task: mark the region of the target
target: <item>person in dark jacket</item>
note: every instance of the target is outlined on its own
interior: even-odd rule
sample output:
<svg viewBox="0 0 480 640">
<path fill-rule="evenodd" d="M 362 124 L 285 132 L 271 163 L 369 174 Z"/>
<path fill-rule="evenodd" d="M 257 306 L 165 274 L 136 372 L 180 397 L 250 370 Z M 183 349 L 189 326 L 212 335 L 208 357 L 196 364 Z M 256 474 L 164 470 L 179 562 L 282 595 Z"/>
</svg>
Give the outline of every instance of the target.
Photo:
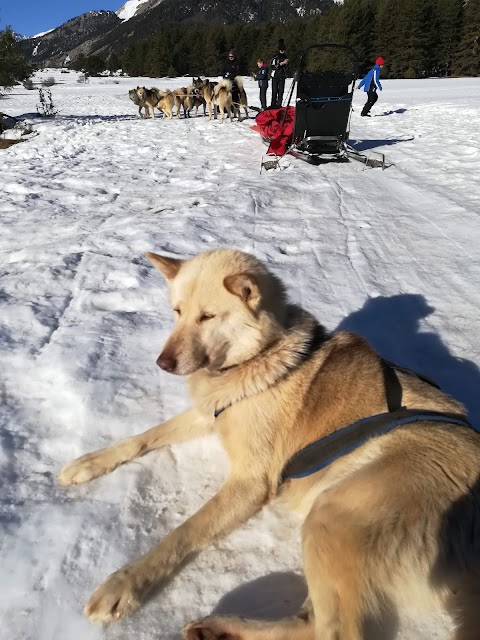
<svg viewBox="0 0 480 640">
<path fill-rule="evenodd" d="M 260 58 L 257 62 L 258 69 L 259 69 L 257 73 L 254 77 L 258 83 L 260 91 L 260 101 L 262 110 L 267 110 L 267 96 L 268 80 L 269 68 L 265 61 Z"/>
<path fill-rule="evenodd" d="M 272 89 L 271 108 L 280 108 L 282 105 L 283 96 L 285 85 L 287 67 L 289 61 L 286 52 L 285 44 L 283 39 L 279 39 L 278 52 L 273 58 L 270 65 L 272 72 Z"/>
<path fill-rule="evenodd" d="M 230 49 L 228 56 L 228 59 L 224 62 L 223 69 L 223 78 L 231 80 L 233 82 L 234 78 L 239 75 L 239 70 L 240 66 L 238 60 L 236 59 L 236 55 L 234 49 Z"/>
<path fill-rule="evenodd" d="M 359 90 L 362 86 L 367 94 L 367 101 L 360 115 L 364 117 L 366 116 L 371 117 L 369 113 L 371 109 L 378 99 L 377 89 L 382 90 L 382 86 L 380 82 L 380 73 L 385 61 L 382 57 L 378 57 L 374 66 L 361 81 L 358 86 Z"/>
</svg>

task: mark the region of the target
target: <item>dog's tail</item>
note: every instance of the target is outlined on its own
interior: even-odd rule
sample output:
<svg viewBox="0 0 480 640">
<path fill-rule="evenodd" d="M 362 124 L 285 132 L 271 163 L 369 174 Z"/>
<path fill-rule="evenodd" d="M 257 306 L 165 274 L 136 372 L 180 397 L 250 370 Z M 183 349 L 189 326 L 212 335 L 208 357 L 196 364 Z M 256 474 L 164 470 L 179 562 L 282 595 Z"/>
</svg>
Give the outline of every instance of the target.
<svg viewBox="0 0 480 640">
<path fill-rule="evenodd" d="M 216 85 L 215 84 L 214 91 L 215 95 L 219 95 L 218 94 L 222 89 L 228 92 L 232 92 L 232 83 L 229 79 L 225 79 L 221 81 Z"/>
<path fill-rule="evenodd" d="M 244 91 L 244 86 L 243 79 L 241 76 L 237 76 L 234 78 L 234 82 L 238 88 L 240 92 Z"/>
</svg>

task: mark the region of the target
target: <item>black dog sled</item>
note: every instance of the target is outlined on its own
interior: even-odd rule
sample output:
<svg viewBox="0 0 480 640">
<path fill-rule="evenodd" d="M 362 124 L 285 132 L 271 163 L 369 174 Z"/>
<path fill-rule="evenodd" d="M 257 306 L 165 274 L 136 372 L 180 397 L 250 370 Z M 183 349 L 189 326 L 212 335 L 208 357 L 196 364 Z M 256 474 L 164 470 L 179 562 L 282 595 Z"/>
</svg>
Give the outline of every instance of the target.
<svg viewBox="0 0 480 640">
<path fill-rule="evenodd" d="M 261 113 L 257 118 L 257 124 L 255 128 L 269 144 L 269 154 L 277 156 L 275 160 L 270 159 L 262 163 L 262 167 L 268 169 L 278 165 L 278 156 L 287 153 L 313 164 L 319 164 L 329 161 L 347 161 L 351 158 L 358 160 L 369 166 L 385 168 L 385 157 L 380 153 L 378 159 L 360 153 L 348 145 L 353 93 L 358 75 L 358 58 L 353 48 L 347 45 L 335 44 L 317 44 L 307 48 L 300 60 L 299 68 L 291 87 L 286 107 Z M 296 92 L 294 107 L 290 106 L 295 88 Z"/>
</svg>

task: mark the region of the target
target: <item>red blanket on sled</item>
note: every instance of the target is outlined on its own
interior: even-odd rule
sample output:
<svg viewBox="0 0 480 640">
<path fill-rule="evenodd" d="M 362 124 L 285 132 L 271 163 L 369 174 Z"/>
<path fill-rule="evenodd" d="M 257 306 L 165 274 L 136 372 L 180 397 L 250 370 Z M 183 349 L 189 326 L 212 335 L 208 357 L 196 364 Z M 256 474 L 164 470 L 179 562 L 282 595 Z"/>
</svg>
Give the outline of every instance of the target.
<svg viewBox="0 0 480 640">
<path fill-rule="evenodd" d="M 274 154 L 280 156 L 284 155 L 288 147 L 292 140 L 294 123 L 295 107 L 283 107 L 285 108 L 272 109 L 261 112 L 256 116 L 256 124 L 251 127 L 254 131 L 259 132 L 263 139 L 269 143 L 267 154 Z"/>
</svg>

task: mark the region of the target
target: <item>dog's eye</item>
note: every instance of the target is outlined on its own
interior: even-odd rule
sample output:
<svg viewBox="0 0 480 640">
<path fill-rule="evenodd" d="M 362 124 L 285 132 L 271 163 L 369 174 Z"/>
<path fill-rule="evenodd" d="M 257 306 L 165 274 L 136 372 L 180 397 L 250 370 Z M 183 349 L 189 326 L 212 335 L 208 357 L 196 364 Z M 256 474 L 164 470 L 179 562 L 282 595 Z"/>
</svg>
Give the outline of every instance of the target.
<svg viewBox="0 0 480 640">
<path fill-rule="evenodd" d="M 208 312 L 203 312 L 199 318 L 199 322 L 204 322 L 208 320 L 213 319 L 215 316 L 216 315 Z"/>
<path fill-rule="evenodd" d="M 180 317 L 181 316 L 181 312 L 179 308 L 176 308 L 173 310 L 176 315 Z"/>
</svg>

